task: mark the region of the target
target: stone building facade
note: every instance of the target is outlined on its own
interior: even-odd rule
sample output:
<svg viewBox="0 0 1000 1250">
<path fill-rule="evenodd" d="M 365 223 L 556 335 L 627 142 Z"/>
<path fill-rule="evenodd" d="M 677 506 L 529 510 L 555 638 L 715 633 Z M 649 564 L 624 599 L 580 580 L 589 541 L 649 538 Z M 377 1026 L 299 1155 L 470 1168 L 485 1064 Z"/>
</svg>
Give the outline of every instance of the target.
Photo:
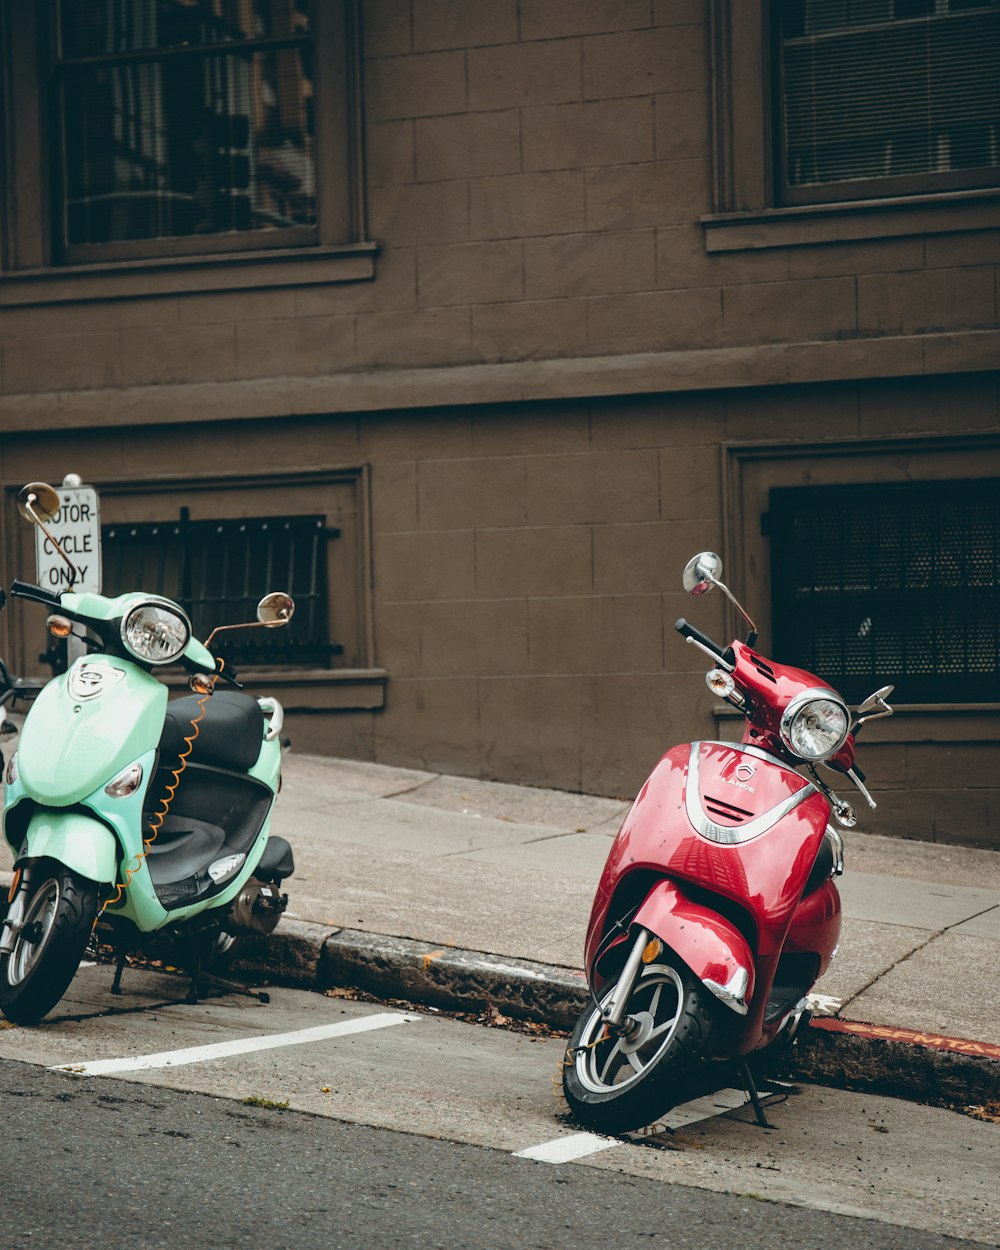
<svg viewBox="0 0 1000 1250">
<path fill-rule="evenodd" d="M 57 140 L 59 104 L 92 62 L 55 38 L 46 6 L 1 5 L 6 120 L 2 273 L 0 273 L 0 480 L 5 578 L 32 575 L 31 538 L 17 520 L 12 497 L 24 481 L 75 472 L 100 489 L 107 547 L 157 546 L 159 525 L 313 518 L 324 539 L 312 568 L 312 651 L 252 659 L 240 670 L 287 707 L 297 748 L 431 770 L 621 796 L 679 739 L 733 737 L 737 728 L 703 684 L 706 664 L 673 632 L 685 614 L 710 634 L 731 636 L 738 626 L 720 595 L 694 603 L 679 582 L 687 558 L 702 548 L 721 551 L 727 579 L 753 614 L 767 655 L 795 587 L 823 588 L 776 553 L 774 517 L 826 489 L 833 516 L 880 516 L 905 531 L 857 537 L 845 519 L 843 545 L 882 546 L 895 564 L 915 529 L 929 545 L 932 572 L 920 584 L 882 569 L 833 590 L 856 595 L 864 585 L 904 612 L 904 627 L 860 613 L 897 680 L 897 716 L 872 726 L 861 760 L 881 805 L 865 827 L 906 837 L 1000 844 L 1000 785 L 996 782 L 999 534 L 981 532 L 1000 482 L 1000 190 L 996 162 L 962 177 L 893 173 L 831 190 L 777 173 L 774 12 L 764 0 L 323 0 L 299 13 L 296 37 L 315 40 L 311 92 L 316 201 L 304 225 L 166 241 L 77 223 L 72 152 Z M 0 622 L 4 654 L 28 672 L 45 640 L 33 608 L 9 607 Z M 877 643 L 933 616 L 937 633 L 908 687 L 899 649 Z M 955 517 L 950 547 L 978 570 L 949 582 L 925 517 Z M 988 623 L 944 663 L 956 626 L 932 604 L 973 607 Z M 917 492 L 924 521 L 883 504 Z M 252 572 L 282 580 L 250 551 Z M 787 66 L 804 36 L 781 45 Z"/>
</svg>

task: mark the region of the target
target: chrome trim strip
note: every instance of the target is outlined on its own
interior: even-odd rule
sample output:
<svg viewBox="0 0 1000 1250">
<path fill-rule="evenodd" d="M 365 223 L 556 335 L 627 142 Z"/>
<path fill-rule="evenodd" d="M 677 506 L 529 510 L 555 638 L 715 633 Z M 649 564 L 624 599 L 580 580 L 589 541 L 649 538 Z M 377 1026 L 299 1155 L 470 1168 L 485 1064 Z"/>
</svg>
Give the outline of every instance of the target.
<svg viewBox="0 0 1000 1250">
<path fill-rule="evenodd" d="M 741 967 L 735 971 L 728 984 L 724 985 L 711 979 L 703 979 L 703 984 L 722 1002 L 741 1016 L 745 1016 L 748 1011 L 748 1004 L 744 1001 L 749 979 L 746 969 Z"/>
<path fill-rule="evenodd" d="M 739 845 L 764 834 L 813 793 L 820 793 L 812 782 L 806 782 L 801 789 L 761 815 L 742 825 L 733 827 L 719 825 L 710 819 L 701 805 L 699 778 L 699 760 L 701 741 L 692 742 L 685 788 L 685 808 L 690 823 L 699 834 L 720 845 Z M 731 743 L 704 742 L 704 745 L 722 745 L 743 754 L 751 754 L 777 764 L 787 771 L 793 771 L 773 757 L 758 749 Z"/>
</svg>

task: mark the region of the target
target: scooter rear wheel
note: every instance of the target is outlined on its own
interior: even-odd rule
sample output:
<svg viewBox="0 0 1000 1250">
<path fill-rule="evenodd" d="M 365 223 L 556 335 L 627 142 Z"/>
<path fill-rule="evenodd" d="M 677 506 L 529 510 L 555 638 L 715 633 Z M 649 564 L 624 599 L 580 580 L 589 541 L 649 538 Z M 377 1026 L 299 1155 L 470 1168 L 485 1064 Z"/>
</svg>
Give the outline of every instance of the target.
<svg viewBox="0 0 1000 1250">
<path fill-rule="evenodd" d="M 96 885 L 54 861 L 41 861 L 33 867 L 30 897 L 27 902 L 22 930 L 15 939 L 11 954 L 0 957 L 0 1012 L 15 1024 L 36 1025 L 61 999 L 78 969 L 97 911 L 98 897 Z"/>
<path fill-rule="evenodd" d="M 624 1020 L 633 1022 L 625 1035 L 610 1030 L 596 1004 L 582 1015 L 572 1034 L 564 1057 L 563 1090 L 576 1121 L 589 1128 L 611 1134 L 626 1132 L 649 1124 L 686 1097 L 693 1068 L 709 1054 L 715 1014 L 708 993 L 684 966 L 663 960 L 642 966 L 626 1005 Z M 608 1003 L 615 987 L 609 985 L 601 1001 L 602 1008 Z"/>
</svg>

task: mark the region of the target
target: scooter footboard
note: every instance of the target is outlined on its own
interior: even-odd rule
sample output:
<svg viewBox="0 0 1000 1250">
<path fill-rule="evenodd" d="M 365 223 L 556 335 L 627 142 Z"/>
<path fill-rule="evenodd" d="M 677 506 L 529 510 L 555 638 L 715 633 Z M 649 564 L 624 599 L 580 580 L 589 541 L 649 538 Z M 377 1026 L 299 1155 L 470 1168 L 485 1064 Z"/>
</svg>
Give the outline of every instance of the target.
<svg viewBox="0 0 1000 1250">
<path fill-rule="evenodd" d="M 117 842 L 113 834 L 103 823 L 78 811 L 68 812 L 37 811 L 32 815 L 16 861 L 17 865 L 27 859 L 50 858 L 59 862 L 82 877 L 98 883 L 114 883 L 117 875 Z"/>
<path fill-rule="evenodd" d="M 633 925 L 647 929 L 668 945 L 714 995 L 737 1014 L 746 1015 L 754 988 L 754 959 L 747 941 L 735 926 L 723 916 L 685 896 L 681 886 L 670 880 L 661 880 L 650 891 L 634 917 Z"/>
</svg>

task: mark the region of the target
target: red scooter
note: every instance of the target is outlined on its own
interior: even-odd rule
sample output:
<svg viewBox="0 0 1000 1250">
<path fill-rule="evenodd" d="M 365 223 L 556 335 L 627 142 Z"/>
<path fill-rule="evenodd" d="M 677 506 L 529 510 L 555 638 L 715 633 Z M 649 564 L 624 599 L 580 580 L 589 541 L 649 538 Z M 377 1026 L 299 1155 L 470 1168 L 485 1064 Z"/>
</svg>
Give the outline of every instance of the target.
<svg viewBox="0 0 1000 1250">
<path fill-rule="evenodd" d="M 593 1002 L 580 1018 L 570 1038 L 563 1066 L 563 1091 L 578 1122 L 601 1132 L 620 1133 L 649 1124 L 688 1096 L 704 1060 L 737 1060 L 760 1123 L 767 1124 L 746 1056 L 792 1038 L 809 1014 L 809 993 L 836 953 L 841 923 L 840 897 L 833 879 L 843 871 L 843 843 L 829 816 L 848 828 L 857 823 L 853 807 L 835 794 L 816 771 L 820 763 L 852 780 L 871 807 L 875 805 L 854 762 L 854 740 L 864 721 L 891 714 L 888 685 L 869 697 L 852 716 L 844 699 L 811 673 L 767 660 L 756 651 L 757 629 L 720 578 L 721 559 L 707 551 L 690 560 L 684 571 L 684 589 L 697 596 L 718 586 L 751 626 L 748 639 L 723 648 L 682 618 L 674 628 L 715 662 L 706 679 L 710 690 L 745 714 L 746 726 L 740 744 L 702 741 L 675 746 L 665 754 L 639 792 L 612 846 L 592 906 L 584 958 Z"/>
</svg>

